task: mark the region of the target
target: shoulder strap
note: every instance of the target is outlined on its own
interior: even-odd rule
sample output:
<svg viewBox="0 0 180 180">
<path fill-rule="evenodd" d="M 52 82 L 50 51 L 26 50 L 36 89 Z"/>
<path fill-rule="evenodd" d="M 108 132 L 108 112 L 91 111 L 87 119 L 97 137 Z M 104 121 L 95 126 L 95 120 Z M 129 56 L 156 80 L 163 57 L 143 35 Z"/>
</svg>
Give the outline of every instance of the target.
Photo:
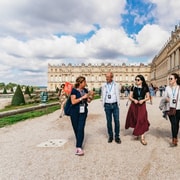
<svg viewBox="0 0 180 180">
<path fill-rule="evenodd" d="M 178 99 L 179 95 L 179 92 L 180 86 L 178 86 L 178 92 L 176 100 L 176 108 L 177 106 Z"/>
</svg>

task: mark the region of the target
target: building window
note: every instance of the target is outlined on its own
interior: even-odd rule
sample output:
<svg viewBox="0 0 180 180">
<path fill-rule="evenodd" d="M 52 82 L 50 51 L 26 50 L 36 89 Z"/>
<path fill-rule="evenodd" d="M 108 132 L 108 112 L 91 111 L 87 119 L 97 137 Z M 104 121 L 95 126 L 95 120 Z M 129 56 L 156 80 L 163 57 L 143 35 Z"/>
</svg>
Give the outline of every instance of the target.
<svg viewBox="0 0 180 180">
<path fill-rule="evenodd" d="M 62 78 L 63 77 L 59 76 L 59 81 L 62 82 Z"/>
<path fill-rule="evenodd" d="M 131 81 L 134 81 L 134 76 L 132 74 L 131 79 Z"/>
<path fill-rule="evenodd" d="M 118 76 L 117 77 L 116 75 L 115 80 L 118 81 Z"/>
<path fill-rule="evenodd" d="M 53 75 L 52 74 L 50 80 L 52 83 L 53 79 Z"/>
<path fill-rule="evenodd" d="M 76 81 L 75 80 L 74 76 L 72 76 L 72 82 Z"/>
</svg>

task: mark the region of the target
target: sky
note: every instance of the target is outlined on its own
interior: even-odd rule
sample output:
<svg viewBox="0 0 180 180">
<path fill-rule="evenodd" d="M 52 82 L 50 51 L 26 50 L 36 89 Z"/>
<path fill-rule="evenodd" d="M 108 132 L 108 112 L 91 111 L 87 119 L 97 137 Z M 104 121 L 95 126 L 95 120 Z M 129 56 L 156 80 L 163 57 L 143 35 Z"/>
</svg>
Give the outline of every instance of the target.
<svg viewBox="0 0 180 180">
<path fill-rule="evenodd" d="M 48 64 L 55 65 L 61 65 L 62 63 L 76 65 L 83 63 L 88 64 L 112 64 L 121 65 L 122 63 L 138 65 L 140 63 L 149 64 L 164 46 L 167 42 L 171 35 L 171 31 L 174 31 L 175 25 L 180 24 L 180 1 L 174 0 L 87 0 L 89 1 L 80 0 L 0 0 L 0 81 L 6 84 L 10 82 L 18 84 L 40 86 L 40 85 L 47 86 L 47 78 Z"/>
</svg>

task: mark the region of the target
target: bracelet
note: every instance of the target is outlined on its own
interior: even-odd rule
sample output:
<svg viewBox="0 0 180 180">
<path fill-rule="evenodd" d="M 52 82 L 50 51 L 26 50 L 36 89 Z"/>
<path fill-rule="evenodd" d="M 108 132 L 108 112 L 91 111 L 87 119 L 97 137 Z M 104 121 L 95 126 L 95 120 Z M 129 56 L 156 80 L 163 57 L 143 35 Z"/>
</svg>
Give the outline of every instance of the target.
<svg viewBox="0 0 180 180">
<path fill-rule="evenodd" d="M 82 101 L 82 98 L 80 98 L 80 101 Z"/>
</svg>

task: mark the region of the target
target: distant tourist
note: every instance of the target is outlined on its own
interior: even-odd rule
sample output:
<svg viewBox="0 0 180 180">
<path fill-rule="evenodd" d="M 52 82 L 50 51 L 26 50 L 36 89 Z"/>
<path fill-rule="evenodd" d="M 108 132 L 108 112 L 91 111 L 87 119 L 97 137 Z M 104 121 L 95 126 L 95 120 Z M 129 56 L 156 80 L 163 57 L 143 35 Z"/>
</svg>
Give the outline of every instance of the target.
<svg viewBox="0 0 180 180">
<path fill-rule="evenodd" d="M 140 141 L 143 145 L 147 145 L 147 143 L 145 140 L 144 133 L 149 130 L 150 123 L 149 123 L 147 114 L 146 103 L 149 99 L 149 89 L 143 76 L 141 75 L 137 75 L 135 79 L 135 86 L 131 88 L 129 99 L 131 100 L 131 104 L 128 111 L 126 119 L 125 128 L 126 129 L 130 128 L 134 128 L 133 135 L 136 136 L 135 139 L 139 139 L 140 136 Z"/>
<path fill-rule="evenodd" d="M 112 142 L 114 137 L 115 137 L 115 142 L 119 144 L 121 143 L 121 140 L 119 135 L 120 131 L 119 113 L 120 95 L 120 89 L 118 84 L 114 81 L 113 80 L 113 74 L 114 73 L 110 72 L 106 74 L 106 80 L 107 82 L 103 85 L 102 90 L 102 101 L 104 108 L 106 116 L 107 123 L 108 139 L 108 143 L 110 143 Z M 113 117 L 114 119 L 114 126 L 115 131 L 113 134 L 112 119 Z"/>
<path fill-rule="evenodd" d="M 179 123 L 180 119 L 180 78 L 178 74 L 174 73 L 172 73 L 169 77 L 169 86 L 166 87 L 164 97 L 165 97 L 167 102 L 169 102 L 170 109 L 171 108 L 175 108 L 175 114 L 169 115 L 169 117 L 171 125 L 172 141 L 170 145 L 173 147 L 177 146 L 178 142 Z"/>
<path fill-rule="evenodd" d="M 65 84 L 62 84 L 60 88 L 58 93 L 59 97 L 60 109 L 60 116 L 59 116 L 61 119 L 64 114 L 64 105 L 66 104 L 67 98 L 68 96 L 64 90 L 65 86 Z"/>
<path fill-rule="evenodd" d="M 160 96 L 161 98 L 163 95 L 164 90 L 165 92 L 165 87 L 161 85 L 159 88 Z"/>
<path fill-rule="evenodd" d="M 74 87 L 71 92 L 71 100 L 72 106 L 70 111 L 70 115 L 71 121 L 75 136 L 76 140 L 76 150 L 75 154 L 80 156 L 84 155 L 83 147 L 84 133 L 85 125 L 88 112 L 88 103 L 90 103 L 93 98 L 93 91 L 87 92 L 89 91 L 85 88 L 87 84 L 86 85 L 86 81 L 85 77 L 81 76 L 79 76 L 76 80 Z"/>
<path fill-rule="evenodd" d="M 150 101 L 150 104 L 152 104 L 153 95 L 154 97 L 155 95 L 155 89 L 152 83 L 149 85 Z"/>
</svg>

